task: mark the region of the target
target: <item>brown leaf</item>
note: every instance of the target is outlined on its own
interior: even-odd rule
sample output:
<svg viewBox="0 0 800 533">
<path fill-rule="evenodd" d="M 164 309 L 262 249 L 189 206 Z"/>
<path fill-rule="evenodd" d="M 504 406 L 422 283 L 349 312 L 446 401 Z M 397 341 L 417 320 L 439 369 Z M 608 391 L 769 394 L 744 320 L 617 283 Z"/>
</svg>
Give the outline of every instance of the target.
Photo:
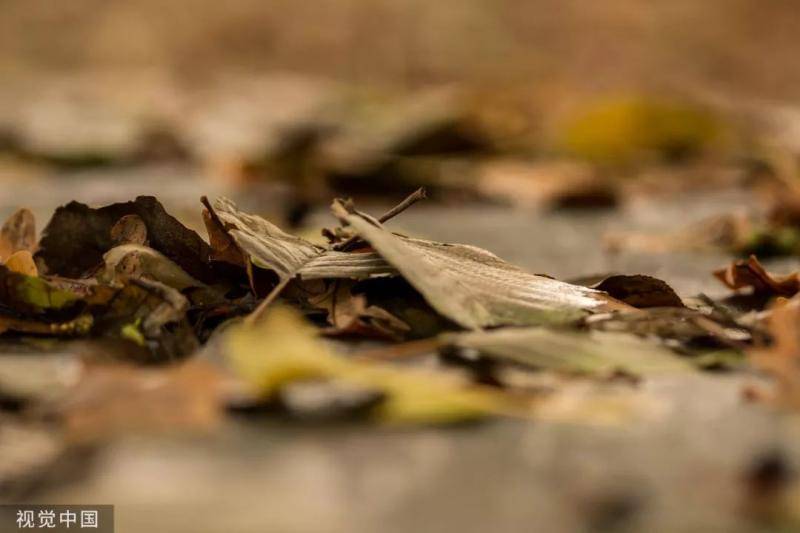
<svg viewBox="0 0 800 533">
<path fill-rule="evenodd" d="M 103 255 L 115 245 L 112 230 L 125 215 L 136 215 L 144 223 L 150 247 L 160 252 L 177 264 L 191 276 L 205 283 L 213 283 L 218 277 L 208 263 L 211 250 L 198 234 L 187 228 L 164 210 L 163 206 L 153 197 L 141 196 L 132 202 L 118 203 L 95 209 L 77 202 L 72 202 L 57 209 L 44 231 L 35 257 L 38 262 L 47 266 L 42 272 L 72 278 L 80 278 L 92 274 L 103 262 Z M 118 226 L 117 235 L 122 230 Z"/>
<path fill-rule="evenodd" d="M 643 275 L 614 275 L 606 278 L 596 284 L 592 285 L 592 288 L 608 293 L 612 297 L 636 308 L 665 307 L 685 307 L 681 299 L 667 283 L 654 277 Z"/>
<path fill-rule="evenodd" d="M 203 219 L 207 232 L 212 251 L 211 258 L 216 261 L 226 262 L 238 266 L 245 267 L 245 260 L 243 254 L 214 211 L 209 205 L 203 212 Z M 204 202 L 208 201 L 203 197 Z"/>
<path fill-rule="evenodd" d="M 411 329 L 407 324 L 384 309 L 374 305 L 368 305 L 366 294 L 352 294 L 353 282 L 336 280 L 330 286 L 325 293 L 310 299 L 309 303 L 317 308 L 324 309 L 328 314 L 328 320 L 332 327 L 324 331 L 331 335 L 356 335 L 399 340 Z"/>
<path fill-rule="evenodd" d="M 766 271 L 754 255 L 748 259 L 736 261 L 729 266 L 715 271 L 714 276 L 731 289 L 736 290 L 747 288 L 752 288 L 753 293 L 768 296 L 781 296 L 790 297 L 800 292 L 800 271 L 784 276 L 776 276 Z"/>
</svg>

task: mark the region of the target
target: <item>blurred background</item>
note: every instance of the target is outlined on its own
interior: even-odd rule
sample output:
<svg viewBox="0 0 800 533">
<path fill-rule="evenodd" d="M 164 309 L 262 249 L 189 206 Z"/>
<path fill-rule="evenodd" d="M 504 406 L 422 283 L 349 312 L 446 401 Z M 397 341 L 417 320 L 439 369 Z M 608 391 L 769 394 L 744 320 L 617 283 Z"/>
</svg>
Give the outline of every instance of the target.
<svg viewBox="0 0 800 533">
<path fill-rule="evenodd" d="M 18 185 L 44 208 L 73 197 L 101 201 L 143 192 L 185 198 L 189 181 L 206 180 L 206 192 L 267 188 L 287 209 L 279 214 L 297 224 L 309 206 L 327 203 L 333 194 L 385 195 L 425 184 L 441 199 L 476 199 L 530 205 L 615 203 L 621 178 L 648 176 L 647 184 L 662 189 L 731 184 L 731 173 L 763 169 L 762 160 L 800 147 L 798 119 L 793 103 L 800 76 L 795 64 L 800 42 L 794 36 L 800 14 L 792 1 L 711 0 L 706 2 L 641 0 L 569 1 L 470 0 L 418 1 L 321 0 L 313 2 L 234 0 L 227 2 L 126 0 L 109 2 L 78 0 L 54 4 L 5 0 L 0 19 L 0 176 Z M 77 174 L 86 179 L 50 182 L 47 177 Z M 662 180 L 664 167 L 675 179 Z"/>
</svg>

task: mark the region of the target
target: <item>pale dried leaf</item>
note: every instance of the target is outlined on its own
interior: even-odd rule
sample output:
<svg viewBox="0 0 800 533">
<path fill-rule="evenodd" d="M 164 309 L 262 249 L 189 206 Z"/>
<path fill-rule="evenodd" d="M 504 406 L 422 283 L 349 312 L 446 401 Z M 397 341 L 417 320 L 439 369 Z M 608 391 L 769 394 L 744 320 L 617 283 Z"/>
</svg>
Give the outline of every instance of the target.
<svg viewBox="0 0 800 533">
<path fill-rule="evenodd" d="M 143 276 L 162 283 L 178 290 L 182 290 L 192 287 L 205 287 L 205 284 L 193 278 L 172 261 L 161 253 L 146 246 L 135 244 L 125 244 L 113 248 L 104 254 L 103 258 L 105 262 L 106 276 L 109 280 L 113 280 L 121 276 L 138 278 Z"/>
<path fill-rule="evenodd" d="M 403 237 L 393 234 L 362 215 L 346 208 L 343 203 L 336 201 L 333 207 L 335 215 L 353 227 L 360 236 L 364 239 L 413 286 L 420 292 L 434 309 L 463 327 L 471 329 L 504 325 L 530 325 L 573 321 L 588 312 L 601 310 L 620 304 L 599 291 L 528 273 L 505 262 L 489 252 L 473 246 L 441 243 Z"/>
<path fill-rule="evenodd" d="M 374 275 L 392 273 L 396 272 L 376 253 L 346 253 L 329 250 L 311 243 L 303 239 L 289 234 L 262 218 L 239 211 L 231 201 L 225 198 L 220 198 L 215 201 L 214 210 L 240 249 L 255 266 L 275 272 L 281 280 L 298 276 L 304 279 L 364 278 Z"/>
<path fill-rule="evenodd" d="M 473 332 L 446 336 L 445 341 L 454 346 L 475 350 L 486 356 L 537 368 L 583 373 L 601 374 L 622 371 L 643 375 L 686 371 L 692 368 L 687 362 L 662 347 L 630 335 L 602 332 L 564 331 L 535 327 L 531 328 L 510 328 L 485 332 Z"/>
</svg>

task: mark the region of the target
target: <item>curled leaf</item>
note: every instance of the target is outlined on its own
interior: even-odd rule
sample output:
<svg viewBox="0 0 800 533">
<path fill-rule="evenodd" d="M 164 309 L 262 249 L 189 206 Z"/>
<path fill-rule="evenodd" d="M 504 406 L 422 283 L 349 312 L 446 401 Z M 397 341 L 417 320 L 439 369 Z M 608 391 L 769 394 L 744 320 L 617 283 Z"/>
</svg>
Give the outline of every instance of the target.
<svg viewBox="0 0 800 533">
<path fill-rule="evenodd" d="M 735 290 L 746 288 L 751 288 L 754 294 L 769 296 L 779 296 L 790 297 L 800 292 L 800 273 L 796 272 L 785 276 L 777 276 L 767 272 L 755 256 L 751 256 L 746 260 L 735 261 L 727 267 L 714 271 L 714 276 L 729 288 Z"/>
<path fill-rule="evenodd" d="M 228 233 L 245 256 L 256 267 L 274 272 L 282 280 L 297 277 L 305 279 L 331 279 L 342 278 L 363 279 L 371 276 L 395 273 L 394 269 L 376 253 L 349 253 L 325 249 L 301 238 L 289 234 L 262 218 L 239 211 L 231 201 L 225 198 L 218 198 L 214 205 L 214 211 L 225 226 Z"/>
</svg>

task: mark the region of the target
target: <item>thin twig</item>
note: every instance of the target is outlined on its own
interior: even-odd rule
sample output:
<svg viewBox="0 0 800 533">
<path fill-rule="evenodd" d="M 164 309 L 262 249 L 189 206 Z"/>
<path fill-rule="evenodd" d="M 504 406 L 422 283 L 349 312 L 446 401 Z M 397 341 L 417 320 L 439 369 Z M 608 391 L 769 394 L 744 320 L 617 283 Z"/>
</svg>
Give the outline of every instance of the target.
<svg viewBox="0 0 800 533">
<path fill-rule="evenodd" d="M 244 320 L 244 324 L 247 326 L 252 326 L 264 313 L 269 306 L 279 295 L 286 286 L 292 280 L 293 276 L 287 276 L 276 285 L 272 290 Z"/>
<path fill-rule="evenodd" d="M 404 211 L 419 201 L 428 198 L 424 187 L 420 187 L 401 202 L 378 218 L 378 221 L 382 223 L 386 222 Z"/>
<path fill-rule="evenodd" d="M 379 223 L 384 223 L 395 217 L 419 201 L 428 198 L 424 187 L 420 187 L 398 204 L 386 212 L 377 219 Z M 353 235 L 346 240 L 339 244 L 334 246 L 334 249 L 340 251 L 347 251 L 354 243 L 361 238 L 357 235 Z"/>
<path fill-rule="evenodd" d="M 244 320 L 245 325 L 253 325 L 264 313 L 269 306 L 279 295 L 294 276 L 286 277 L 277 284 L 267 296 Z M 425 189 L 421 187 L 414 192 L 397 205 L 379 217 L 378 221 L 382 223 L 387 221 L 401 213 L 417 202 L 427 197 Z M 344 250 L 359 238 L 356 234 L 345 241 L 339 246 L 333 249 Z M 211 209 L 206 196 L 200 199 L 208 209 L 212 217 L 216 216 L 215 212 Z"/>
</svg>

